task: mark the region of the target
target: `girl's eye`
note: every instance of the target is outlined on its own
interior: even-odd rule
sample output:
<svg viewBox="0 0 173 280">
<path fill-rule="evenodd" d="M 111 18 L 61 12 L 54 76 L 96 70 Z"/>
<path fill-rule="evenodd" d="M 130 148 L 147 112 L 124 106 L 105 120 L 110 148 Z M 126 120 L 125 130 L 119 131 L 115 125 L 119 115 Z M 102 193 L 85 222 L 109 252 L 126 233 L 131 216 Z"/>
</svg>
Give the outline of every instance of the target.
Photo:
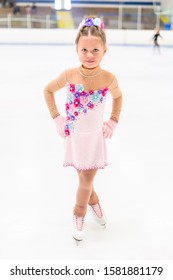
<svg viewBox="0 0 173 280">
<path fill-rule="evenodd" d="M 83 48 L 82 51 L 83 52 L 87 52 L 87 49 Z"/>
<path fill-rule="evenodd" d="M 98 52 L 100 51 L 96 48 L 92 51 L 97 52 Z"/>
</svg>

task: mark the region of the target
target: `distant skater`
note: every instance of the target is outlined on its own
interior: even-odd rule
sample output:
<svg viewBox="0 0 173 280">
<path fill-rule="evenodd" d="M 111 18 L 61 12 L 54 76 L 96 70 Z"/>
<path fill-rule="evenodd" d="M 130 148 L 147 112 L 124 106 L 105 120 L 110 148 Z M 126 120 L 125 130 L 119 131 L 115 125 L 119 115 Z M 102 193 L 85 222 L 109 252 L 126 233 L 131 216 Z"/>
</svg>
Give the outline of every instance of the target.
<svg viewBox="0 0 173 280">
<path fill-rule="evenodd" d="M 157 50 L 160 55 L 160 46 L 158 42 L 158 37 L 159 37 L 163 38 L 162 37 L 160 34 L 160 28 L 156 28 L 155 31 L 155 33 L 152 39 L 154 43 L 154 53 L 157 48 Z"/>
</svg>

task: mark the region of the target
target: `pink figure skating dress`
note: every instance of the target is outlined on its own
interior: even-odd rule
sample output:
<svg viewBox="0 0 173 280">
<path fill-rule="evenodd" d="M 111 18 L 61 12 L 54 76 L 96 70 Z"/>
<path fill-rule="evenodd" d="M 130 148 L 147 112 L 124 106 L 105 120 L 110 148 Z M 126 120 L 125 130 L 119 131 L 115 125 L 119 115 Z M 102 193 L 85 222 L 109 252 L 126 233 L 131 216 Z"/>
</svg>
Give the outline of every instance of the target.
<svg viewBox="0 0 173 280">
<path fill-rule="evenodd" d="M 108 88 L 106 88 L 95 90 L 85 91 L 83 85 L 79 84 L 67 84 L 67 101 L 66 106 L 67 122 L 65 128 L 65 132 L 67 136 L 65 140 L 65 155 L 64 166 L 73 166 L 77 169 L 81 170 L 104 168 L 107 164 L 107 160 L 106 145 L 105 140 L 102 133 L 103 119 L 104 110 L 106 95 L 108 91 Z"/>
<path fill-rule="evenodd" d="M 106 143 L 102 133 L 105 103 L 107 94 L 111 93 L 113 98 L 111 118 L 112 116 L 117 123 L 121 107 L 121 92 L 118 86 L 117 81 L 114 75 L 107 71 L 103 70 L 99 66 L 93 70 L 83 69 L 83 67 L 70 69 L 61 74 L 57 79 L 48 84 L 45 90 L 45 94 L 48 106 L 53 117 L 55 116 L 57 110 L 53 100 L 51 100 L 51 94 L 65 85 L 67 92 L 65 108 L 66 114 L 66 123 L 64 128 L 66 136 L 65 139 L 65 156 L 63 166 L 72 166 L 79 170 L 100 169 L 104 168 L 108 164 L 107 159 Z"/>
</svg>

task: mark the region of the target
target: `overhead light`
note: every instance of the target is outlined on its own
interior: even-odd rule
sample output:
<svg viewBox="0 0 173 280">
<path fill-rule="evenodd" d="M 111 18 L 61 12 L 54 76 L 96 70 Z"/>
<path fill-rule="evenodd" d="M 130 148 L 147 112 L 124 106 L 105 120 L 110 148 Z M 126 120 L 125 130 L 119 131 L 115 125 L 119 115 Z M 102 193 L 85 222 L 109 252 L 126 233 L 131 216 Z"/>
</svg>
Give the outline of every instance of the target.
<svg viewBox="0 0 173 280">
<path fill-rule="evenodd" d="M 71 0 L 55 0 L 55 9 L 58 10 L 65 10 L 63 9 L 67 10 L 70 10 L 71 8 Z"/>
</svg>

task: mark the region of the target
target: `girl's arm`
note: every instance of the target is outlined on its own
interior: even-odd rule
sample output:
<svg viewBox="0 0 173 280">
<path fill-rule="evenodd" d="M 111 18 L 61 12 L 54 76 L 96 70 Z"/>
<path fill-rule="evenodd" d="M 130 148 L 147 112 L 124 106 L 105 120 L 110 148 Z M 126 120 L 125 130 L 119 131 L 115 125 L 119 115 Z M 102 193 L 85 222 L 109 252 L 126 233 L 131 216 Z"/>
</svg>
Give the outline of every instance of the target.
<svg viewBox="0 0 173 280">
<path fill-rule="evenodd" d="M 118 123 L 119 119 L 120 111 L 121 113 L 122 101 L 122 96 L 119 97 L 115 99 L 114 97 L 112 100 L 112 110 L 110 119 L 111 119 L 116 122 Z"/>
<path fill-rule="evenodd" d="M 115 128 L 116 128 L 119 118 L 120 112 L 121 112 L 122 102 L 122 95 L 121 91 L 118 86 L 117 80 L 116 79 L 114 75 L 113 81 L 109 87 L 110 92 L 112 96 L 112 110 L 111 115 L 109 120 L 105 122 L 103 122 L 103 134 L 105 138 L 110 138 L 113 136 Z"/>
<path fill-rule="evenodd" d="M 114 79 L 109 88 L 110 92 L 112 96 L 112 110 L 110 118 L 111 119 L 117 123 L 118 123 L 119 119 L 120 111 L 121 113 L 122 103 L 122 93 L 118 85 L 117 79 L 114 76 Z"/>
<path fill-rule="evenodd" d="M 58 77 L 47 84 L 44 89 L 44 95 L 46 103 L 48 107 L 50 113 L 53 119 L 54 119 L 61 114 L 59 113 L 55 102 L 54 93 L 65 86 L 66 84 L 66 75 L 65 70 L 63 73 L 58 76 Z"/>
</svg>

